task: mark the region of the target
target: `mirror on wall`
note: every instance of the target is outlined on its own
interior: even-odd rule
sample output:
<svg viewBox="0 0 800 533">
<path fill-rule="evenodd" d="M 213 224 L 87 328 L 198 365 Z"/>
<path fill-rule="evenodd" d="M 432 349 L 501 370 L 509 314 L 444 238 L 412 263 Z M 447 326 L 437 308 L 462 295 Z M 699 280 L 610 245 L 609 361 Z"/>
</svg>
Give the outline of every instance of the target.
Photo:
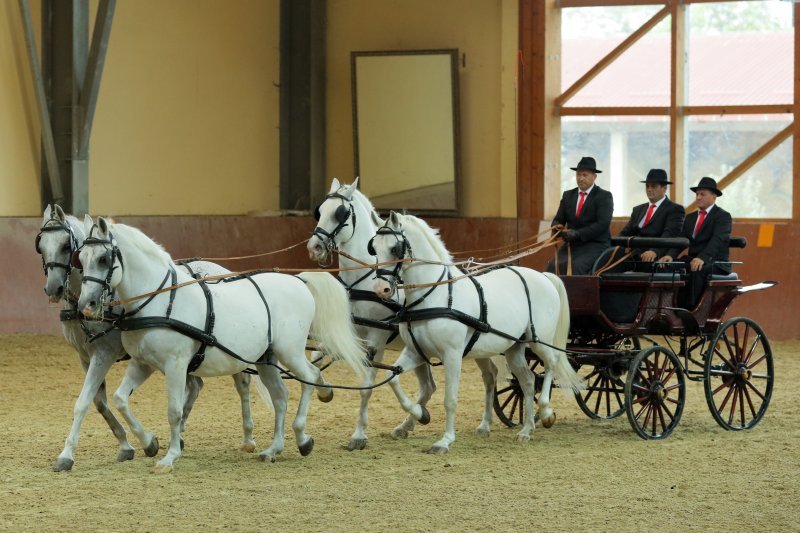
<svg viewBox="0 0 800 533">
<path fill-rule="evenodd" d="M 457 49 L 440 50 L 351 52 L 355 170 L 360 179 L 360 188 L 379 210 L 406 209 L 415 212 L 457 214 L 460 208 L 459 119 Z"/>
</svg>

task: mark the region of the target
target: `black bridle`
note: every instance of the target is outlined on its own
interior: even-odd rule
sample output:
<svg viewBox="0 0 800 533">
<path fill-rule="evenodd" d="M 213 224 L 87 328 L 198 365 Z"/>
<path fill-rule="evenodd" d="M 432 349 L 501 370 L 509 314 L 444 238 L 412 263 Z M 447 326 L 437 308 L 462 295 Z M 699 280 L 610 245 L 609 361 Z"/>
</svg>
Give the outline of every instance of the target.
<svg viewBox="0 0 800 533">
<path fill-rule="evenodd" d="M 41 228 L 35 239 L 35 248 L 38 254 L 42 255 L 42 268 L 46 277 L 49 269 L 56 268 L 61 268 L 65 270 L 68 277 L 73 267 L 72 260 L 72 256 L 78 249 L 78 242 L 71 227 L 66 221 L 62 221 L 55 217 L 55 210 L 51 213 L 51 217 Z M 42 233 L 64 231 L 69 235 L 69 259 L 67 263 L 63 263 L 52 261 L 46 263 L 40 247 Z"/>
<path fill-rule="evenodd" d="M 330 252 L 335 251 L 338 246 L 335 239 L 342 230 L 349 225 L 348 220 L 352 219 L 352 233 L 355 234 L 356 220 L 356 215 L 352 203 L 352 199 L 345 196 L 337 192 L 326 195 L 325 201 L 332 198 L 338 198 L 342 200 L 341 206 L 340 204 L 334 213 L 334 219 L 338 225 L 330 232 L 319 226 L 314 227 L 312 234 L 317 237 L 322 241 L 325 248 Z M 321 217 L 320 208 L 321 204 L 314 209 L 314 217 L 319 222 Z"/>
<path fill-rule="evenodd" d="M 392 287 L 392 296 L 396 292 L 398 283 L 402 283 L 401 271 L 404 260 L 407 256 L 413 260 L 413 253 L 410 244 L 402 230 L 396 230 L 385 225 L 377 230 L 375 235 L 369 241 L 367 247 L 368 253 L 376 258 L 375 279 L 380 279 L 385 281 Z M 397 261 L 391 270 L 377 267 L 377 254 L 374 247 L 374 238 L 380 235 L 391 235 L 395 237 L 396 243 L 390 248 L 390 253 Z"/>
<path fill-rule="evenodd" d="M 80 249 L 86 246 L 101 245 L 105 250 L 104 259 L 109 268 L 105 279 L 84 275 L 82 281 L 88 281 L 100 284 L 103 288 L 103 292 L 101 298 L 101 308 L 105 307 L 105 299 L 114 292 L 110 284 L 115 270 L 118 268 L 124 268 L 122 255 L 112 234 L 109 231 L 108 239 L 104 239 L 93 236 L 93 232 L 97 227 L 96 223 L 91 229 L 88 236 L 84 241 L 82 246 L 73 255 L 72 262 L 73 266 L 82 270 L 83 268 L 78 257 Z M 119 267 L 116 266 L 116 259 L 119 259 Z"/>
</svg>

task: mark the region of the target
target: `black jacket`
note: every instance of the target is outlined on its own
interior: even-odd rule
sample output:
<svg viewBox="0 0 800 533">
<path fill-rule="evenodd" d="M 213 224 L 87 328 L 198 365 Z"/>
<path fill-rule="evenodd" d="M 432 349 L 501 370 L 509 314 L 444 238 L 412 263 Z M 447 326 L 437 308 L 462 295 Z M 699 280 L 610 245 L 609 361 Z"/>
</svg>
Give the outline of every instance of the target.
<svg viewBox="0 0 800 533">
<path fill-rule="evenodd" d="M 590 243 L 596 243 L 610 246 L 610 225 L 613 214 L 613 198 L 611 193 L 595 185 L 585 200 L 583 208 L 579 217 L 575 215 L 579 192 L 578 187 L 564 192 L 557 212 L 551 226 L 559 224 L 565 225 L 570 229 L 578 230 L 579 240 L 573 244 Z"/>
<path fill-rule="evenodd" d="M 686 216 L 680 236 L 688 238 L 690 242 L 688 253 L 689 258 L 700 257 L 709 268 L 714 261 L 729 261 L 729 241 L 732 229 L 732 217 L 727 211 L 715 205 L 708 214 L 696 238 L 691 237 L 698 218 L 698 210 Z M 717 264 L 715 268 L 729 273 L 731 269 L 730 264 Z M 674 258 L 680 253 L 681 249 L 672 249 L 667 253 Z"/>
<path fill-rule="evenodd" d="M 669 200 L 669 198 L 665 198 L 652 217 L 649 224 L 642 228 L 639 227 L 639 223 L 645 216 L 650 204 L 649 202 L 634 207 L 630 219 L 620 233 L 621 236 L 632 237 L 636 236 L 647 237 L 659 237 L 670 238 L 680 237 L 685 214 L 684 207 Z M 664 255 L 668 251 L 665 249 L 650 249 L 660 256 Z M 637 248 L 636 252 L 640 254 L 648 250 Z"/>
</svg>

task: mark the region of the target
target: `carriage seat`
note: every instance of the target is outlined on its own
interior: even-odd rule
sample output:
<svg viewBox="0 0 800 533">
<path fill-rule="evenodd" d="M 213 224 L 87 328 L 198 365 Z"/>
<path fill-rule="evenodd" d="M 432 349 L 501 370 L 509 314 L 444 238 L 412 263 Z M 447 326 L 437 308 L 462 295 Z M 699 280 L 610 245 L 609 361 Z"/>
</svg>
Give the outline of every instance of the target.
<svg viewBox="0 0 800 533">
<path fill-rule="evenodd" d="M 709 279 L 712 281 L 735 281 L 739 279 L 737 272 L 732 272 L 728 274 L 712 274 Z"/>
</svg>

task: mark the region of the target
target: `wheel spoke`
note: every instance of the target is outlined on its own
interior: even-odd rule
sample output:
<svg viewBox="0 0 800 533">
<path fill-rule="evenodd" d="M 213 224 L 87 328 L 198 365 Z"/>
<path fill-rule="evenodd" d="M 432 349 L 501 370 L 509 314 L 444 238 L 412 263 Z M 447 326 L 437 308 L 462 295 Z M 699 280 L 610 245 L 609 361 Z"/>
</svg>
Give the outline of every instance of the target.
<svg viewBox="0 0 800 533">
<path fill-rule="evenodd" d="M 736 356 L 735 352 L 732 347 L 726 331 L 723 336 L 729 355 L 731 362 L 729 366 L 733 367 L 732 362 L 736 360 Z M 724 355 L 720 354 L 720 357 L 725 361 Z M 734 334 L 735 332 L 735 326 L 734 329 Z"/>
<path fill-rule="evenodd" d="M 612 393 L 608 392 L 603 396 L 605 396 L 606 402 L 606 416 L 610 416 L 611 414 L 611 394 Z M 609 389 L 611 385 L 610 381 L 610 379 L 605 379 L 604 383 Z"/>
<path fill-rule="evenodd" d="M 739 362 L 745 362 L 746 358 L 744 351 L 748 344 L 748 340 L 750 331 L 749 325 L 745 323 L 744 326 L 745 330 L 744 333 L 744 337 L 739 345 L 739 353 L 740 355 Z"/>
<path fill-rule="evenodd" d="M 734 357 L 733 359 L 737 362 L 741 360 L 741 345 L 739 341 L 739 324 L 735 323 L 733 326 L 734 342 Z"/>
<path fill-rule="evenodd" d="M 510 408 L 509 413 L 509 414 L 508 418 L 513 421 L 516 411 L 518 403 L 519 396 L 518 395 L 515 395 L 509 399 L 513 401 Z"/>
<path fill-rule="evenodd" d="M 762 402 L 766 400 L 765 396 L 749 381 L 748 381 L 744 383 L 762 400 Z"/>
<path fill-rule="evenodd" d="M 753 369 L 754 368 L 767 358 L 767 354 L 766 353 L 753 362 L 747 365 L 748 370 L 749 369 Z"/>
<path fill-rule="evenodd" d="M 748 364 L 749 361 L 756 348 L 760 343 L 761 337 L 760 335 L 756 335 L 756 337 L 746 356 L 743 361 L 744 364 Z"/>
<path fill-rule="evenodd" d="M 728 387 L 728 391 L 722 403 L 719 407 L 720 412 L 725 409 L 725 407 L 732 394 L 734 390 L 734 384 L 732 379 L 731 381 L 724 384 Z"/>
<path fill-rule="evenodd" d="M 746 397 L 749 408 L 753 418 L 756 418 L 757 414 L 749 391 L 746 387 L 742 388 L 742 389 L 744 397 Z"/>
<path fill-rule="evenodd" d="M 743 387 L 737 387 L 739 399 L 740 415 L 741 427 L 745 427 L 745 408 L 744 395 L 743 391 L 744 391 Z"/>
<path fill-rule="evenodd" d="M 736 411 L 738 397 L 737 390 L 739 388 L 734 385 L 731 389 L 731 392 L 733 392 L 731 406 L 728 419 L 728 425 L 732 425 L 733 417 Z"/>
<path fill-rule="evenodd" d="M 664 412 L 663 405 L 657 409 L 658 418 L 661 425 L 661 433 L 662 433 L 667 430 L 668 425 L 665 420 L 664 416 Z M 655 431 L 655 423 L 654 425 L 654 433 Z"/>
<path fill-rule="evenodd" d="M 726 359 L 724 355 L 719 350 L 715 348 L 714 353 L 718 355 L 719 357 L 728 368 L 732 369 L 736 368 L 733 362 Z M 727 337 L 726 340 L 727 342 Z"/>
<path fill-rule="evenodd" d="M 516 392 L 512 392 L 505 400 L 501 405 L 501 410 L 505 411 L 505 409 L 511 401 L 516 399 L 517 395 Z"/>
<path fill-rule="evenodd" d="M 515 387 L 514 385 L 510 385 L 506 387 L 497 391 L 496 393 L 498 396 L 504 394 L 509 391 L 513 390 Z"/>
</svg>

